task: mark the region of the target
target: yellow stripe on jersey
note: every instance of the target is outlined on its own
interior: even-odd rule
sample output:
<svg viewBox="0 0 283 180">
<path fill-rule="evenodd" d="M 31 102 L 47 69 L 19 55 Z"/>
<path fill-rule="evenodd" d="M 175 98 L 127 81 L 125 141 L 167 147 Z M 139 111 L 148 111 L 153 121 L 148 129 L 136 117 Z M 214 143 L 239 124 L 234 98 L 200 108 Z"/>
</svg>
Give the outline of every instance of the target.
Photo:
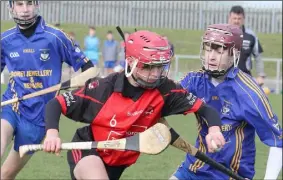
<svg viewBox="0 0 283 180">
<path fill-rule="evenodd" d="M 190 71 L 189 73 L 204 73 L 204 72 L 201 68 L 200 70 Z M 188 73 L 187 74 L 186 74 L 178 80 L 175 82 L 180 83 L 182 83 L 180 82 L 186 78 Z M 194 77 L 196 76 L 193 76 L 190 78 Z"/>
<path fill-rule="evenodd" d="M 74 47 L 74 42 L 68 34 L 63 31 L 63 30 L 56 27 L 50 24 L 46 24 L 47 27 L 50 27 L 59 31 L 63 33 L 65 36 L 72 44 Z"/>
<path fill-rule="evenodd" d="M 265 95 L 261 91 L 258 86 L 258 85 L 254 84 L 256 83 L 252 81 L 247 75 L 240 71 L 238 74 L 241 81 L 253 91 L 255 92 L 261 101 L 264 106 L 265 109 L 268 115 L 269 119 L 273 118 L 273 113 L 272 113 L 270 105 Z"/>
<path fill-rule="evenodd" d="M 12 98 L 17 98 L 18 95 L 14 88 L 15 84 L 15 82 L 13 78 L 10 78 L 9 80 L 11 92 L 15 93 L 14 94 Z M 17 113 L 19 114 L 19 102 L 16 102 L 12 104 L 12 110 Z"/>
<path fill-rule="evenodd" d="M 10 36 L 10 35 L 15 34 L 16 32 L 13 32 L 3 37 L 1 36 L 1 40 L 5 39 L 6 37 Z M 8 31 L 16 28 L 16 26 L 13 27 L 5 31 Z M 1 35 L 2 35 L 2 34 Z"/>
<path fill-rule="evenodd" d="M 244 127 L 245 127 L 247 123 L 244 120 L 237 128 L 235 131 L 236 142 L 235 151 L 234 155 L 230 164 L 230 169 L 231 167 L 232 171 L 237 173 L 239 169 L 241 156 L 242 156 L 242 144 L 244 137 Z M 229 180 L 233 180 L 231 177 Z"/>
</svg>

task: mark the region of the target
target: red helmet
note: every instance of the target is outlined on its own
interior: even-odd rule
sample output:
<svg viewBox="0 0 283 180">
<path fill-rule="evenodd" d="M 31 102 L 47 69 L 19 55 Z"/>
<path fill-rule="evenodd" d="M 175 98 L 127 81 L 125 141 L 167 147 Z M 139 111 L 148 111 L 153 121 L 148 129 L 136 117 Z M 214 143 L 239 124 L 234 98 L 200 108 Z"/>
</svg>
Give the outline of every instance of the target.
<svg viewBox="0 0 283 180">
<path fill-rule="evenodd" d="M 172 56 L 172 52 L 171 51 L 169 42 L 160 35 L 156 34 L 156 33 L 144 30 L 140 30 L 129 35 L 129 36 L 125 44 L 126 48 L 126 53 L 125 51 L 126 58 L 131 57 L 138 59 L 139 63 L 151 64 L 162 63 L 167 63 L 171 60 Z"/>
<path fill-rule="evenodd" d="M 202 38 L 201 48 L 201 52 L 202 51 L 204 47 L 204 43 L 214 44 L 227 48 L 230 56 L 234 56 L 234 67 L 237 67 L 240 53 L 242 45 L 243 39 L 243 33 L 242 29 L 238 26 L 229 24 L 214 24 L 208 26 Z M 223 75 L 228 71 L 226 70 L 219 70 L 214 72 L 214 75 L 219 76 Z M 203 62 L 205 61 L 201 54 L 201 59 Z M 210 71 L 204 68 L 208 73 Z"/>
<path fill-rule="evenodd" d="M 168 40 L 165 39 L 160 35 L 156 33 L 145 30 L 140 30 L 130 34 L 125 43 L 125 50 L 126 62 L 125 73 L 127 77 L 131 76 L 135 68 L 142 68 L 146 66 L 169 66 L 173 56 L 173 52 L 171 51 L 171 47 Z M 140 80 L 134 79 L 143 86 L 154 88 L 158 84 L 150 85 L 150 83 L 142 82 Z M 128 63 L 133 61 L 133 65 L 131 68 L 130 72 L 128 72 Z M 161 79 L 165 77 L 162 75 Z M 166 75 L 167 77 L 167 72 Z"/>
</svg>

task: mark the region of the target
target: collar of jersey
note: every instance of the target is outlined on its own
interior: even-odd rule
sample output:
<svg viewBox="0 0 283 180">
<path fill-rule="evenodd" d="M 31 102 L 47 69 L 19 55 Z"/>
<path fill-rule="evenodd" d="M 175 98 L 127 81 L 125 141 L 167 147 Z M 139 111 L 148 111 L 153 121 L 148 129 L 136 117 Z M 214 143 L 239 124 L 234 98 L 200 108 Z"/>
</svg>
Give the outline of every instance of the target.
<svg viewBox="0 0 283 180">
<path fill-rule="evenodd" d="M 124 75 L 125 77 L 124 73 L 126 72 L 122 71 L 124 72 L 118 73 L 116 81 L 114 85 L 114 91 L 117 92 L 122 92 L 123 91 L 124 83 Z"/>
<path fill-rule="evenodd" d="M 130 84 L 125 76 L 125 71 L 118 73 L 115 84 L 114 85 L 114 91 L 120 93 L 125 97 L 131 98 L 133 101 L 137 101 L 142 95 L 145 90 L 145 89 L 137 87 L 134 87 Z"/>
<path fill-rule="evenodd" d="M 40 22 L 38 24 L 36 28 L 35 33 L 40 33 L 44 32 L 44 30 L 46 26 L 44 19 L 40 16 L 37 18 L 40 18 Z M 17 33 L 21 33 L 19 28 L 17 24 L 17 29 L 16 27 Z"/>
<path fill-rule="evenodd" d="M 231 68 L 227 73 L 226 79 L 234 79 L 238 73 L 239 71 L 239 69 L 234 67 L 235 68 Z M 208 74 L 206 73 L 205 72 L 205 77 L 208 78 L 210 78 Z"/>
</svg>

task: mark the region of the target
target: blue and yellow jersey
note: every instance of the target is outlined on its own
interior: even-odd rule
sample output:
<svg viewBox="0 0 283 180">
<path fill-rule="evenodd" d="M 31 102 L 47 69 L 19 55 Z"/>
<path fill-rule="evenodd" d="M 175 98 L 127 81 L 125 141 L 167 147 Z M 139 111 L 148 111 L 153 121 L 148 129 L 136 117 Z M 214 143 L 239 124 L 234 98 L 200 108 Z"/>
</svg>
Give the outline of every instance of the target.
<svg viewBox="0 0 283 180">
<path fill-rule="evenodd" d="M 196 72 L 189 72 L 180 82 L 183 88 L 194 94 L 210 105 L 217 109 L 220 114 L 222 122 L 222 131 L 226 141 L 225 145 L 221 151 L 217 153 L 208 153 L 205 137 L 208 132 L 208 128 L 206 120 L 196 114 L 198 121 L 198 130 L 199 134 L 196 141 L 196 147 L 201 151 L 205 153 L 212 158 L 246 178 L 252 179 L 255 173 L 255 168 L 254 170 L 256 152 L 255 141 L 255 134 L 257 133 L 261 141 L 268 146 L 282 147 L 282 129 L 279 124 L 277 116 L 273 112 L 268 99 L 263 91 L 250 76 L 246 74 L 237 68 L 232 68 L 229 72 L 224 82 L 215 87 L 210 81 L 210 80 L 206 73 L 202 71 Z M 189 165 L 189 169 L 194 172 L 201 179 L 229 179 L 229 177 L 188 154 L 186 160 Z"/>
<path fill-rule="evenodd" d="M 1 73 L 6 65 L 10 75 L 8 86 L 6 91 L 3 95 L 2 102 L 16 97 L 20 97 L 49 87 L 61 83 L 62 63 L 64 62 L 71 66 L 76 71 L 82 67 L 88 60 L 77 45 L 62 31 L 46 24 L 42 17 L 38 17 L 41 19 L 37 25 L 35 32 L 31 37 L 27 38 L 22 34 L 17 26 L 2 33 L 1 36 Z M 25 100 L 19 103 L 12 104 L 13 110 L 28 119 L 33 123 L 44 127 L 44 106 L 48 101 L 54 97 L 55 93 L 50 93 L 45 95 Z"/>
</svg>

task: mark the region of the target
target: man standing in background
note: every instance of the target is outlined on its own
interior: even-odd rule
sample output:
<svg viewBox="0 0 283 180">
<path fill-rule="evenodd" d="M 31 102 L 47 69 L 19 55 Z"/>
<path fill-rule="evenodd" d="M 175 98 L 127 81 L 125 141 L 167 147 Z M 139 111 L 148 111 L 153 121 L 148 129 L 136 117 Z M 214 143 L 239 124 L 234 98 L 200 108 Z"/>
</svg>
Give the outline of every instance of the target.
<svg viewBox="0 0 283 180">
<path fill-rule="evenodd" d="M 105 40 L 103 45 L 102 54 L 104 65 L 105 70 L 106 68 L 106 72 L 104 72 L 104 75 L 109 75 L 109 74 L 114 72 L 113 69 L 116 65 L 117 59 L 118 61 L 119 49 L 119 42 L 118 42 L 114 39 L 112 31 L 108 31 L 106 36 L 107 40 Z"/>
<path fill-rule="evenodd" d="M 99 54 L 99 46 L 100 42 L 97 36 L 96 35 L 96 31 L 95 27 L 91 26 L 89 28 L 89 35 L 85 37 L 84 42 L 84 46 L 85 50 L 84 52 L 87 57 L 92 61 L 93 65 L 98 65 L 99 57 L 98 52 Z"/>
<path fill-rule="evenodd" d="M 261 87 L 264 83 L 264 79 L 265 75 L 264 70 L 264 63 L 261 57 L 261 55 L 263 51 L 262 47 L 257 37 L 253 31 L 249 29 L 244 26 L 245 14 L 243 7 L 237 5 L 232 7 L 229 14 L 229 24 L 237 25 L 241 27 L 242 27 L 243 33 L 243 43 L 238 66 L 241 70 L 250 75 L 252 75 L 251 73 L 252 65 L 252 61 L 251 57 L 254 56 L 255 61 L 255 65 L 257 76 L 256 81 Z"/>
</svg>

